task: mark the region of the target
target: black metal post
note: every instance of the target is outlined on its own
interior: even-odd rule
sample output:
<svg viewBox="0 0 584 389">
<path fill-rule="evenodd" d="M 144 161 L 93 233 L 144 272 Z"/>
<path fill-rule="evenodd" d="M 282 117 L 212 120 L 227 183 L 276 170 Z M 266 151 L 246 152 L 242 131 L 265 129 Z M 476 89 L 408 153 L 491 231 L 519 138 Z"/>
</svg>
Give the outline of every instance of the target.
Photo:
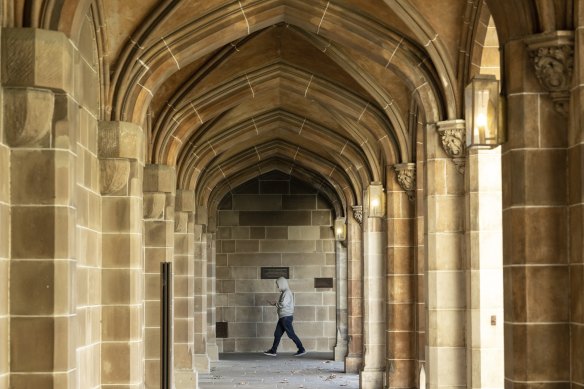
<svg viewBox="0 0 584 389">
<path fill-rule="evenodd" d="M 160 389 L 171 389 L 171 353 L 172 341 L 171 337 L 172 313 L 172 264 L 169 262 L 162 262 L 161 265 L 161 322 L 160 326 L 161 334 L 161 359 L 160 364 L 161 372 L 161 382 Z"/>
</svg>

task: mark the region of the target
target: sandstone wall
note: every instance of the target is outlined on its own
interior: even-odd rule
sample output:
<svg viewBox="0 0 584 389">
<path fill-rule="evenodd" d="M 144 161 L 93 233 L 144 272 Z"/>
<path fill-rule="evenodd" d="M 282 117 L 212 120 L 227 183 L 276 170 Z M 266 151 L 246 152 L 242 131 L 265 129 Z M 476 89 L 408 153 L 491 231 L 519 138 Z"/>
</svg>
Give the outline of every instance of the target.
<svg viewBox="0 0 584 389">
<path fill-rule="evenodd" d="M 216 339 L 222 352 L 238 352 L 263 351 L 271 347 L 277 315 L 274 307 L 267 305 L 266 300 L 277 299 L 279 295 L 274 279 L 260 279 L 262 267 L 290 267 L 290 286 L 295 295 L 296 307 L 294 318 L 294 328 L 308 350 L 329 351 L 334 347 L 336 339 L 336 299 L 335 288 L 322 289 L 314 287 L 314 277 L 335 277 L 335 257 L 331 209 L 313 189 L 302 186 L 285 175 L 271 174 L 245 184 L 232 192 L 232 196 L 224 200 L 219 212 L 217 238 L 217 322 L 228 321 L 228 339 Z M 279 351 L 295 351 L 295 345 L 284 335 Z"/>
</svg>

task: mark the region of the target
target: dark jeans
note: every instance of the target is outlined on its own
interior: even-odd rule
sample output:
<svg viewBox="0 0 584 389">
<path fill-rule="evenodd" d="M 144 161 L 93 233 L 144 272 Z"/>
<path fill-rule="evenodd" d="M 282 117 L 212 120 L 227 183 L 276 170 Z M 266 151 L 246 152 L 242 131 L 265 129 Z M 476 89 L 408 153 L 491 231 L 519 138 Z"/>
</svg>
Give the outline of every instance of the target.
<svg viewBox="0 0 584 389">
<path fill-rule="evenodd" d="M 274 334 L 274 341 L 272 346 L 271 351 L 276 352 L 282 336 L 285 332 L 288 336 L 296 345 L 299 351 L 303 351 L 305 350 L 300 340 L 294 331 L 292 323 L 293 319 L 293 316 L 288 316 L 280 318 L 279 317 Z"/>
</svg>

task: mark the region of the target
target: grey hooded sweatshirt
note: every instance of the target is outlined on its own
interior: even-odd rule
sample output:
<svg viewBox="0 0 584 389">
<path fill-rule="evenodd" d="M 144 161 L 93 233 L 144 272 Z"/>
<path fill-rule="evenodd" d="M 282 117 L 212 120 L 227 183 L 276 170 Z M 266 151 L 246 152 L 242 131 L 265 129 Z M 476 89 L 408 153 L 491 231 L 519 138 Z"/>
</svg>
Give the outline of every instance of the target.
<svg viewBox="0 0 584 389">
<path fill-rule="evenodd" d="M 288 316 L 292 316 L 294 311 L 294 298 L 292 292 L 289 287 L 288 282 L 285 277 L 279 277 L 276 282 L 278 288 L 281 292 L 278 302 L 276 304 L 278 314 L 280 318 Z"/>
</svg>

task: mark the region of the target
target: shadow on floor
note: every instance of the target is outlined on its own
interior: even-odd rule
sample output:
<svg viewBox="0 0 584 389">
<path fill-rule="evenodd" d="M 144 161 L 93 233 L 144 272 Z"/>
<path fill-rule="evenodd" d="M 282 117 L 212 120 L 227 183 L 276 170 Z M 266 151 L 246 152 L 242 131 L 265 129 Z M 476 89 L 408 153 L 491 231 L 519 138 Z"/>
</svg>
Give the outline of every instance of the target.
<svg viewBox="0 0 584 389">
<path fill-rule="evenodd" d="M 359 378 L 357 374 L 345 374 L 343 362 L 336 362 L 332 360 L 332 353 L 310 353 L 301 357 L 295 357 L 290 353 L 282 353 L 275 357 L 266 356 L 262 353 L 230 353 L 220 354 L 220 360 L 211 364 L 211 373 L 199 375 L 199 389 L 244 388 L 264 389 L 293 388 L 314 389 L 337 388 L 357 389 L 359 385 Z"/>
<path fill-rule="evenodd" d="M 244 361 L 272 359 L 276 359 L 282 358 L 298 360 L 314 360 L 325 361 L 327 360 L 332 362 L 333 357 L 333 353 L 321 352 L 308 352 L 307 354 L 300 357 L 294 357 L 292 352 L 284 352 L 280 353 L 275 357 L 267 356 L 260 352 L 258 353 L 220 353 L 220 360 L 229 361 Z"/>
</svg>

